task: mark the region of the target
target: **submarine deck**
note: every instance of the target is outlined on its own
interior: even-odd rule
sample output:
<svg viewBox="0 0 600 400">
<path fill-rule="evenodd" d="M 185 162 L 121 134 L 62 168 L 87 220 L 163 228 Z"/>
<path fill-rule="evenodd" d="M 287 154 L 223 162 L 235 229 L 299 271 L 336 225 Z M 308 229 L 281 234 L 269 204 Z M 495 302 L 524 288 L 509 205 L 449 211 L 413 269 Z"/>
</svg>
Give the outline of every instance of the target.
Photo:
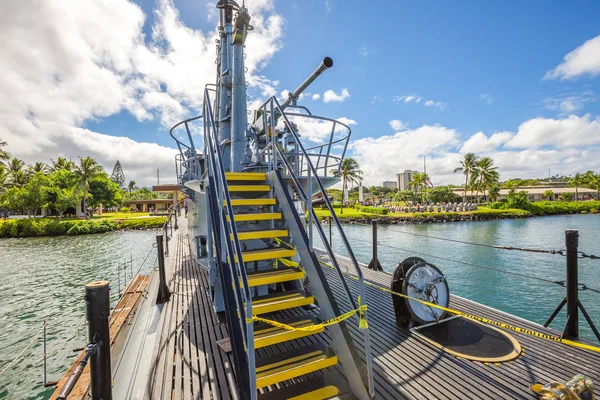
<svg viewBox="0 0 600 400">
<path fill-rule="evenodd" d="M 366 290 L 376 393 L 378 399 L 538 399 L 528 385 L 536 382 L 547 383 L 554 380 L 565 382 L 580 373 L 600 383 L 600 354 L 511 331 L 508 332 L 521 343 L 525 353 L 513 361 L 495 365 L 458 358 L 446 353 L 412 333 L 396 325 L 391 295 L 367 285 Z M 152 383 L 152 399 L 237 399 L 231 353 L 224 353 L 216 342 L 228 337 L 226 326 L 213 312 L 208 291 L 209 279 L 207 270 L 191 257 L 185 219 L 172 240 L 167 272 L 172 298 L 164 307 L 159 326 L 160 338 L 155 354 Z M 557 333 L 539 325 L 457 296 L 451 296 L 450 306 L 464 312 L 548 334 Z M 287 351 L 294 347 L 329 341 L 329 337 L 323 333 L 257 351 L 258 358 Z M 336 274 L 325 267 L 324 272 L 343 312 L 350 310 L 350 303 L 346 301 Z M 366 280 L 387 288 L 391 279 L 389 274 L 362 268 Z M 353 316 L 347 323 L 359 352 L 364 358 L 364 349 L 357 319 Z M 339 266 L 351 274 L 352 268 L 348 259 L 338 257 Z M 358 285 L 355 280 L 345 279 L 354 296 L 358 296 Z M 285 311 L 281 317 L 292 317 L 301 312 Z M 318 250 L 316 255 L 327 263 L 328 257 Z"/>
</svg>

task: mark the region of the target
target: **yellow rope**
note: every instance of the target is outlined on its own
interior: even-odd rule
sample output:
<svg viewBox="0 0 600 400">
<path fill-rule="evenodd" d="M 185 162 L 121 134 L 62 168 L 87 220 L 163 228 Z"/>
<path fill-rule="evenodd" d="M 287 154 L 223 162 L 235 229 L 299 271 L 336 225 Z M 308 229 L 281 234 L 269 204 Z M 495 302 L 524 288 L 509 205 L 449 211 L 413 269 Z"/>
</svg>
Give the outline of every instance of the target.
<svg viewBox="0 0 600 400">
<path fill-rule="evenodd" d="M 247 323 L 256 322 L 263 322 L 275 327 L 277 327 L 288 331 L 292 331 L 313 332 L 325 327 L 337 324 L 345 320 L 358 313 L 360 318 L 359 327 L 362 329 L 366 329 L 366 319 L 364 319 L 364 312 L 367 311 L 367 304 L 361 305 L 359 297 L 359 306 L 358 308 L 347 312 L 341 315 L 320 323 L 302 327 L 294 327 L 280 322 L 260 317 L 255 315 L 247 319 Z"/>
<path fill-rule="evenodd" d="M 600 353 L 600 347 L 594 346 L 561 338 L 557 336 L 543 333 L 511 325 L 470 314 L 460 311 L 445 307 L 424 300 L 411 297 L 404 294 L 393 291 L 379 285 L 366 281 L 365 280 L 364 284 L 387 293 L 407 299 L 424 305 L 442 310 L 452 314 L 457 315 L 483 323 L 499 327 L 520 333 L 535 337 L 560 343 L 574 347 L 589 350 L 595 352 Z M 318 261 L 324 266 L 331 269 L 334 269 L 334 267 L 322 261 Z M 357 281 L 358 281 L 358 277 L 345 273 L 343 274 Z"/>
</svg>

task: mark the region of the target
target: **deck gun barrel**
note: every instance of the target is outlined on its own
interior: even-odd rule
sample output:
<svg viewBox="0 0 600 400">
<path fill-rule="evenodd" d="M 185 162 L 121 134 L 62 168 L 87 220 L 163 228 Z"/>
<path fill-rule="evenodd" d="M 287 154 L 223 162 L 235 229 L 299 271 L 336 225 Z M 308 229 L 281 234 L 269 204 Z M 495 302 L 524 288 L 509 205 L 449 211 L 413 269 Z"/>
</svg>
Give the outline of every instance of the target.
<svg viewBox="0 0 600 400">
<path fill-rule="evenodd" d="M 300 95 L 310 84 L 326 70 L 333 66 L 333 60 L 329 57 L 325 57 L 321 63 L 307 79 L 295 90 L 290 94 L 287 100 L 281 105 L 284 110 L 291 102 L 298 99 Z"/>
</svg>

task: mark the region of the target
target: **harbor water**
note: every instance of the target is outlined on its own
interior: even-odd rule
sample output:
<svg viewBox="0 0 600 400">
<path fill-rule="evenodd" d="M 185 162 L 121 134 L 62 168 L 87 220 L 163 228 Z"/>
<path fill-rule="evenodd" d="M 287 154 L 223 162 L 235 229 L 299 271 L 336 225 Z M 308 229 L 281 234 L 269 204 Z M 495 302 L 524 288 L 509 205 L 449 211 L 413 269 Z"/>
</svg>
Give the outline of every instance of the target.
<svg viewBox="0 0 600 400">
<path fill-rule="evenodd" d="M 49 397 L 53 389 L 43 389 L 42 341 L 39 333 L 44 320 L 48 321 L 47 350 L 48 380 L 58 380 L 77 355 L 72 349 L 86 345 L 85 308 L 82 288 L 87 282 L 98 279 L 110 279 L 114 303 L 116 299 L 119 275 L 123 286 L 123 262 L 133 259 L 133 267 L 127 266 L 127 280 L 137 271 L 147 254 L 152 254 L 141 269 L 146 272 L 154 265 L 156 252 L 152 249 L 156 232 L 118 232 L 106 234 L 68 237 L 0 240 L 0 372 L 9 366 L 0 376 L 0 399 L 44 399 Z M 484 244 L 559 250 L 564 248 L 564 229 L 580 229 L 579 249 L 587 253 L 600 255 L 596 231 L 600 225 L 600 215 L 571 215 L 528 219 L 437 224 L 378 226 L 379 259 L 385 271 L 392 272 L 400 261 L 411 256 L 419 256 L 440 268 L 447 277 L 451 293 L 464 297 L 538 323 L 544 323 L 565 295 L 565 288 L 555 284 L 478 267 L 466 263 L 489 267 L 554 281 L 565 280 L 565 256 L 502 250 L 442 240 L 447 239 Z M 359 261 L 367 264 L 372 256 L 372 229 L 370 225 L 344 225 L 345 232 Z M 592 288 L 600 289 L 600 260 L 579 259 L 579 281 Z M 600 294 L 583 290 L 579 298 L 594 321 L 600 325 Z M 333 244 L 335 253 L 346 254 L 338 233 L 333 230 Z M 594 335 L 580 315 L 580 334 L 591 341 Z M 551 326 L 561 331 L 565 321 L 564 309 Z M 34 339 L 33 344 L 20 360 L 10 367 L 11 362 Z M 318 236 L 315 231 L 315 247 L 320 247 Z M 325 224 L 324 229 L 327 235 L 330 231 Z"/>
<path fill-rule="evenodd" d="M 87 331 L 85 321 L 84 285 L 92 280 L 105 279 L 111 283 L 111 303 L 116 304 L 119 289 L 138 271 L 146 273 L 153 267 L 156 259 L 155 238 L 156 232 L 148 231 L 140 232 L 126 231 L 103 234 L 46 238 L 0 239 L 0 371 L 4 371 L 0 376 L 0 399 L 48 399 L 53 392 L 53 388 L 45 389 L 43 385 L 43 345 L 41 329 L 47 320 L 47 380 L 52 381 L 59 380 L 79 353 L 72 350 L 87 345 Z M 32 345 L 14 365 L 10 365 L 11 361 L 33 341 Z"/>
</svg>

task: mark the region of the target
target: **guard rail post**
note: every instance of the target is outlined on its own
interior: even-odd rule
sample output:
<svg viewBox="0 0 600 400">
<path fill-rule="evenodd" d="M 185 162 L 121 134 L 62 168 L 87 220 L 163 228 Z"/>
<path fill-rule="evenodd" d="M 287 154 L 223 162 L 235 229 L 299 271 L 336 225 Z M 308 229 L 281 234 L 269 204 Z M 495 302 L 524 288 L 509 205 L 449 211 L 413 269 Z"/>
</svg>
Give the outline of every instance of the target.
<svg viewBox="0 0 600 400">
<path fill-rule="evenodd" d="M 566 254 L 566 297 L 567 319 L 563 333 L 563 338 L 576 339 L 579 337 L 578 326 L 578 253 L 578 239 L 579 235 L 578 230 L 568 229 L 565 232 Z"/>
<path fill-rule="evenodd" d="M 368 266 L 368 268 L 377 271 L 383 271 L 383 270 L 379 261 L 377 251 L 378 253 L 377 240 L 377 221 L 373 220 L 372 221 L 372 225 L 373 233 L 372 231 L 373 236 L 372 240 L 373 248 L 373 257 Z"/>
<path fill-rule="evenodd" d="M 163 236 L 164 238 L 164 245 L 163 250 L 164 250 L 163 254 L 167 256 L 169 256 L 169 242 L 168 229 L 168 225 L 169 224 L 165 223 L 163 228 L 164 232 Z"/>
<path fill-rule="evenodd" d="M 90 366 L 91 388 L 92 400 L 112 400 L 112 385 L 111 364 L 109 322 L 110 310 L 109 281 L 95 281 L 85 285 L 86 312 L 88 324 L 88 337 L 89 343 L 99 345 L 98 350 L 90 357 Z"/>
<path fill-rule="evenodd" d="M 156 304 L 163 304 L 169 300 L 171 294 L 167 284 L 166 278 L 165 263 L 165 257 L 163 249 L 163 235 L 157 235 L 156 237 L 158 258 L 159 276 L 159 282 L 158 293 L 157 297 Z"/>
</svg>

